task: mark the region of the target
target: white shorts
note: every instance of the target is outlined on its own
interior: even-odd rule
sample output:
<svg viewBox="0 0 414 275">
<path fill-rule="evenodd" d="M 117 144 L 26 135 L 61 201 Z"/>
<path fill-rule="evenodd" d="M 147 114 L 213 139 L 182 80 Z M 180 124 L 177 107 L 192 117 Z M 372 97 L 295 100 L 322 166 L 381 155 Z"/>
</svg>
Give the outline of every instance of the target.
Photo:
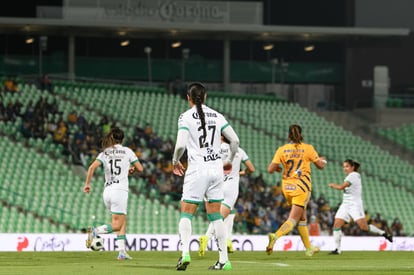
<svg viewBox="0 0 414 275">
<path fill-rule="evenodd" d="M 223 192 L 222 188 L 224 176 L 221 162 L 218 163 L 221 165 L 211 165 L 200 167 L 196 165 L 189 166 L 185 174 L 184 183 L 183 188 L 182 201 L 199 204 L 203 202 L 204 198 L 210 202 L 219 202 L 223 201 Z"/>
<path fill-rule="evenodd" d="M 103 194 L 103 198 L 106 208 L 114 214 L 127 214 L 128 195 L 128 191 L 116 189 L 109 188 L 105 188 Z"/>
<path fill-rule="evenodd" d="M 342 203 L 336 213 L 335 218 L 338 218 L 343 220 L 347 222 L 349 222 L 351 218 L 355 221 L 356 221 L 362 218 L 365 218 L 364 208 L 362 203 L 358 204 L 359 203 L 347 204 Z"/>
<path fill-rule="evenodd" d="M 223 204 L 230 209 L 233 209 L 239 194 L 239 177 L 229 176 L 225 176 L 225 178 L 223 186 L 224 199 L 222 203 Z"/>
</svg>

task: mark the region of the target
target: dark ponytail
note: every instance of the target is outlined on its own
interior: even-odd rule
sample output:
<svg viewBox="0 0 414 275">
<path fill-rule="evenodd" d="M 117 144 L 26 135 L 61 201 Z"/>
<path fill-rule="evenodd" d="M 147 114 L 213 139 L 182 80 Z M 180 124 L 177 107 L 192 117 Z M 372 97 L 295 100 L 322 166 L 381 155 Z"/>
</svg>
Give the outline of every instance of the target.
<svg viewBox="0 0 414 275">
<path fill-rule="evenodd" d="M 205 115 L 202 109 L 202 105 L 204 102 L 205 97 L 206 93 L 206 90 L 203 84 L 196 82 L 198 83 L 194 83 L 190 84 L 188 88 L 187 93 L 191 100 L 196 106 L 198 116 L 201 122 L 201 126 L 203 131 L 203 140 L 205 139 L 207 135 L 206 126 Z"/>
<path fill-rule="evenodd" d="M 344 162 L 349 164 L 352 168 L 353 167 L 355 172 L 360 172 L 361 164 L 358 162 L 351 159 L 346 159 Z"/>
<path fill-rule="evenodd" d="M 294 143 L 299 144 L 303 142 L 302 130 L 300 126 L 295 124 L 289 126 L 289 132 L 288 136 L 289 140 L 293 141 Z"/>
<path fill-rule="evenodd" d="M 124 133 L 120 128 L 116 127 L 114 128 L 112 128 L 110 132 L 103 138 L 102 143 L 102 147 L 104 151 L 106 148 L 114 146 L 116 144 L 122 143 L 122 142 L 124 138 Z"/>
</svg>

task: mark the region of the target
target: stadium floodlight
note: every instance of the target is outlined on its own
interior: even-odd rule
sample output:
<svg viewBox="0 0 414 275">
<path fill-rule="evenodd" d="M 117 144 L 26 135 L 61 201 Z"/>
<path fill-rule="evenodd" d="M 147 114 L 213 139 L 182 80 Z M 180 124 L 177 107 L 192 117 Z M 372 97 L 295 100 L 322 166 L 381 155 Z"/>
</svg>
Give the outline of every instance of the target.
<svg viewBox="0 0 414 275">
<path fill-rule="evenodd" d="M 270 43 L 265 43 L 263 46 L 263 50 L 268 51 L 272 50 L 274 48 L 274 44 Z"/>
<path fill-rule="evenodd" d="M 130 42 L 129 40 L 123 40 L 120 42 L 120 46 L 124 47 L 129 46 Z"/>
<path fill-rule="evenodd" d="M 33 44 L 35 40 L 33 37 L 27 37 L 25 40 L 25 44 Z"/>
<path fill-rule="evenodd" d="M 315 47 L 315 45 L 313 44 L 306 44 L 304 47 L 304 51 L 306 52 L 310 52 L 314 51 Z"/>
<path fill-rule="evenodd" d="M 181 41 L 174 41 L 171 43 L 171 47 L 174 48 L 178 48 L 182 45 Z"/>
</svg>

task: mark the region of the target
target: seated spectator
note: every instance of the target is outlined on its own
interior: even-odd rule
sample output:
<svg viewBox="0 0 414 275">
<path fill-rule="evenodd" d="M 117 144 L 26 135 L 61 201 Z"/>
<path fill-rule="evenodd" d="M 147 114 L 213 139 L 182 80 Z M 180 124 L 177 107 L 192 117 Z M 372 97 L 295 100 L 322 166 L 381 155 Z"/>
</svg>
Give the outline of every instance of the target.
<svg viewBox="0 0 414 275">
<path fill-rule="evenodd" d="M 318 221 L 316 217 L 317 216 L 312 215 L 310 219 L 310 222 L 308 226 L 309 228 L 309 235 L 312 236 L 320 236 L 320 226 Z"/>
<path fill-rule="evenodd" d="M 15 121 L 17 116 L 15 112 L 14 104 L 10 101 L 7 103 L 6 110 L 6 116 L 8 121 L 12 121 L 13 122 Z"/>
<path fill-rule="evenodd" d="M 83 113 L 80 113 L 77 119 L 77 124 L 79 128 L 83 129 L 83 131 L 87 131 L 85 129 L 89 128 L 88 127 L 88 123 Z"/>
<path fill-rule="evenodd" d="M 392 225 L 391 226 L 392 234 L 395 236 L 405 236 L 404 230 L 403 229 L 403 225 L 400 221 L 398 217 L 396 217 L 393 221 Z"/>
<path fill-rule="evenodd" d="M 56 143 L 65 145 L 66 144 L 67 136 L 67 132 L 68 130 L 66 125 L 64 121 L 62 120 L 60 120 L 58 124 L 58 126 L 55 131 L 53 137 L 54 142 Z"/>
<path fill-rule="evenodd" d="M 7 119 L 6 113 L 6 109 L 4 105 L 3 106 L 3 101 L 0 101 L 0 121 L 6 121 Z"/>
<path fill-rule="evenodd" d="M 74 125 L 76 124 L 78 119 L 77 112 L 73 110 L 74 111 L 71 111 L 68 115 L 67 120 L 69 124 L 70 125 Z"/>
</svg>

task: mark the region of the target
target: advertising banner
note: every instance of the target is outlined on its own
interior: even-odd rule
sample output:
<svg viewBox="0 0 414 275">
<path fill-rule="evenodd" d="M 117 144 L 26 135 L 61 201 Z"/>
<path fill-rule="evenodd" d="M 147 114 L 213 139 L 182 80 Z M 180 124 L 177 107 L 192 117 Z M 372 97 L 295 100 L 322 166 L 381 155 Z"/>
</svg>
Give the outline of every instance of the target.
<svg viewBox="0 0 414 275">
<path fill-rule="evenodd" d="M 14 233 L 12 234 L 0 234 L 0 251 L 91 251 L 85 247 L 86 234 L 36 234 Z M 388 242 L 382 237 L 348 237 L 344 236 L 342 239 L 342 251 L 414 251 L 414 238 L 406 237 L 394 237 L 393 243 Z M 180 243 L 178 235 L 153 235 L 129 234 L 127 237 L 127 250 L 134 251 L 179 251 Z M 237 235 L 232 238 L 234 250 L 239 251 L 264 251 L 268 241 L 268 237 L 264 235 Z M 285 236 L 277 241 L 274 248 L 275 251 L 303 251 L 304 248 L 299 236 Z M 333 237 L 329 236 L 324 237 L 311 237 L 311 241 L 314 246 L 320 246 L 322 251 L 331 251 L 335 247 Z M 104 239 L 104 246 L 106 251 L 112 251 L 116 250 L 115 239 L 117 235 L 111 234 L 101 235 Z M 199 247 L 198 236 L 193 236 L 190 243 L 190 250 L 197 251 Z M 210 240 L 208 246 L 208 250 L 216 250 L 215 242 Z"/>
</svg>

